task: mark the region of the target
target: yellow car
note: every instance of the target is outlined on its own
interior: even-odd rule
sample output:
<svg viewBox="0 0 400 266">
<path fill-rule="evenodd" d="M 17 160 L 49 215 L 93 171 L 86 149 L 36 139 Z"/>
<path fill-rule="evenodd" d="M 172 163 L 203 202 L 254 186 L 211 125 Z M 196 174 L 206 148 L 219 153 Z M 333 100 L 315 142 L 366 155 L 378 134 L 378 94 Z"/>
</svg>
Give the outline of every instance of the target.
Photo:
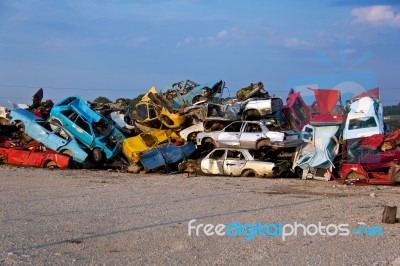
<svg viewBox="0 0 400 266">
<path fill-rule="evenodd" d="M 146 126 L 155 128 L 159 128 L 163 125 L 168 128 L 175 129 L 181 128 L 186 119 L 186 117 L 173 112 L 171 108 L 169 108 L 168 103 L 162 98 L 158 95 L 156 90 L 153 86 L 146 95 L 144 95 L 140 103 L 137 104 L 135 108 L 137 115 L 137 122 Z"/>
<path fill-rule="evenodd" d="M 122 144 L 122 150 L 124 154 L 130 161 L 134 163 L 138 163 L 140 158 L 140 154 L 143 152 L 153 148 L 157 146 L 162 143 L 166 142 L 183 141 L 181 137 L 171 129 L 165 130 L 155 130 L 143 133 L 141 133 L 137 136 L 125 139 Z"/>
</svg>

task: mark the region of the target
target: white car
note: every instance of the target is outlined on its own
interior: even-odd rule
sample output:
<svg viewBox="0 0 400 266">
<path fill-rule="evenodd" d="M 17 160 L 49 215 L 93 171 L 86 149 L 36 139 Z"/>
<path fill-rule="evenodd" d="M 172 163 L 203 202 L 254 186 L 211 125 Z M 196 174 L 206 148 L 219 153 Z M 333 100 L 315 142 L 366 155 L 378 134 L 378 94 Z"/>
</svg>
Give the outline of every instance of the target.
<svg viewBox="0 0 400 266">
<path fill-rule="evenodd" d="M 259 149 L 263 147 L 284 148 L 296 147 L 303 142 L 299 137 L 299 134 L 293 130 L 282 130 L 276 131 L 269 128 L 274 129 L 271 123 L 267 121 L 235 121 L 230 124 L 220 131 L 202 132 L 197 135 L 196 140 L 197 145 L 205 147 L 209 146 L 212 147 L 233 147 L 251 149 Z"/>
<path fill-rule="evenodd" d="M 215 175 L 227 175 L 247 177 L 270 177 L 279 176 L 286 168 L 287 164 L 280 164 L 280 165 L 270 162 L 255 160 L 252 154 L 246 149 L 217 148 L 210 152 L 201 162 L 201 169 L 203 173 Z"/>
</svg>

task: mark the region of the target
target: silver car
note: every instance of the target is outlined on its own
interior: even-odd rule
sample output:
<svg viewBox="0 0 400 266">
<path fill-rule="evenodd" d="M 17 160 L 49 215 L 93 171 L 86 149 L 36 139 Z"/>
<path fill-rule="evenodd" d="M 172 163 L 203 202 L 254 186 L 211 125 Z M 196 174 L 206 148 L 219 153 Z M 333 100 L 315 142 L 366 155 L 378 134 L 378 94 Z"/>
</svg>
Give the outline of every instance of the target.
<svg viewBox="0 0 400 266">
<path fill-rule="evenodd" d="M 287 148 L 296 147 L 303 142 L 299 137 L 299 134 L 293 130 L 274 130 L 272 123 L 267 121 L 235 121 L 230 124 L 220 131 L 204 132 L 199 133 L 196 138 L 196 142 L 198 146 L 202 146 L 208 149 L 215 147 L 234 147 L 250 149 L 259 149 L 263 147 L 280 148 Z"/>
</svg>

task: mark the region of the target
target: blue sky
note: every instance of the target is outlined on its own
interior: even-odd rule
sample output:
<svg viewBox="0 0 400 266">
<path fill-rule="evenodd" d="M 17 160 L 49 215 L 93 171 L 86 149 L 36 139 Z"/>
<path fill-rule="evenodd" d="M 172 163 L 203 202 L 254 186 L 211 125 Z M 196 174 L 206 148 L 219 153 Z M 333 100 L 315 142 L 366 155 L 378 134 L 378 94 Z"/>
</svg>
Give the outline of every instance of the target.
<svg viewBox="0 0 400 266">
<path fill-rule="evenodd" d="M 83 1 L 67 0 L 0 0 L 0 105 L 7 105 L 7 101 L 23 103 L 30 103 L 31 97 L 39 87 L 44 87 L 44 98 L 56 101 L 71 95 L 79 95 L 88 100 L 92 100 L 98 96 L 104 96 L 114 100 L 120 97 L 133 98 L 154 86 L 161 88 L 173 82 L 188 79 L 201 83 L 221 79 L 225 79 L 230 95 L 234 95 L 236 91 L 252 82 L 262 81 L 271 94 L 285 97 L 290 87 L 300 89 L 307 85 L 322 87 L 339 87 L 351 93 L 377 85 L 381 88 L 382 102 L 387 105 L 400 103 L 400 1 L 347 0 L 295 1 L 282 0 L 278 1 L 178 0 L 87 0 Z"/>
</svg>

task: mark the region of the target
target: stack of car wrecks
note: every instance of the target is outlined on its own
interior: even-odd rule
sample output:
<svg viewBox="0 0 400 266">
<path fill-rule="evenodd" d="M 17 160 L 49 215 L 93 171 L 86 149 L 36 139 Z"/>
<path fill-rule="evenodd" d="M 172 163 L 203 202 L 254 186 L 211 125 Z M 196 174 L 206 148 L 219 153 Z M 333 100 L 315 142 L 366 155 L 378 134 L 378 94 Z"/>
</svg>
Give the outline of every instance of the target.
<svg viewBox="0 0 400 266">
<path fill-rule="evenodd" d="M 299 92 L 290 91 L 284 104 L 281 98 L 269 95 L 261 82 L 253 83 L 237 92 L 236 97 L 222 102 L 221 96 L 226 83 L 222 80 L 201 84 L 188 80 L 171 84 L 158 92 L 153 86 L 136 106 L 130 107 L 122 99 L 112 104 L 102 104 L 87 102 L 78 96 L 69 97 L 55 104 L 51 100 L 43 101 L 43 89 L 39 90 L 33 97 L 32 106 L 14 105 L 10 110 L 0 107 L 0 162 L 5 164 L 57 168 L 116 168 L 135 173 L 144 172 L 176 173 L 181 172 L 250 177 L 300 177 L 304 179 L 334 180 L 347 184 L 372 184 L 393 185 L 400 182 L 400 167 L 398 163 L 400 156 L 400 131 L 390 132 L 383 122 L 383 109 L 379 97 L 379 87 L 351 98 L 344 107 L 341 101 L 340 91 L 332 89 L 312 89 L 316 99 L 310 107 L 306 105 Z"/>
</svg>

